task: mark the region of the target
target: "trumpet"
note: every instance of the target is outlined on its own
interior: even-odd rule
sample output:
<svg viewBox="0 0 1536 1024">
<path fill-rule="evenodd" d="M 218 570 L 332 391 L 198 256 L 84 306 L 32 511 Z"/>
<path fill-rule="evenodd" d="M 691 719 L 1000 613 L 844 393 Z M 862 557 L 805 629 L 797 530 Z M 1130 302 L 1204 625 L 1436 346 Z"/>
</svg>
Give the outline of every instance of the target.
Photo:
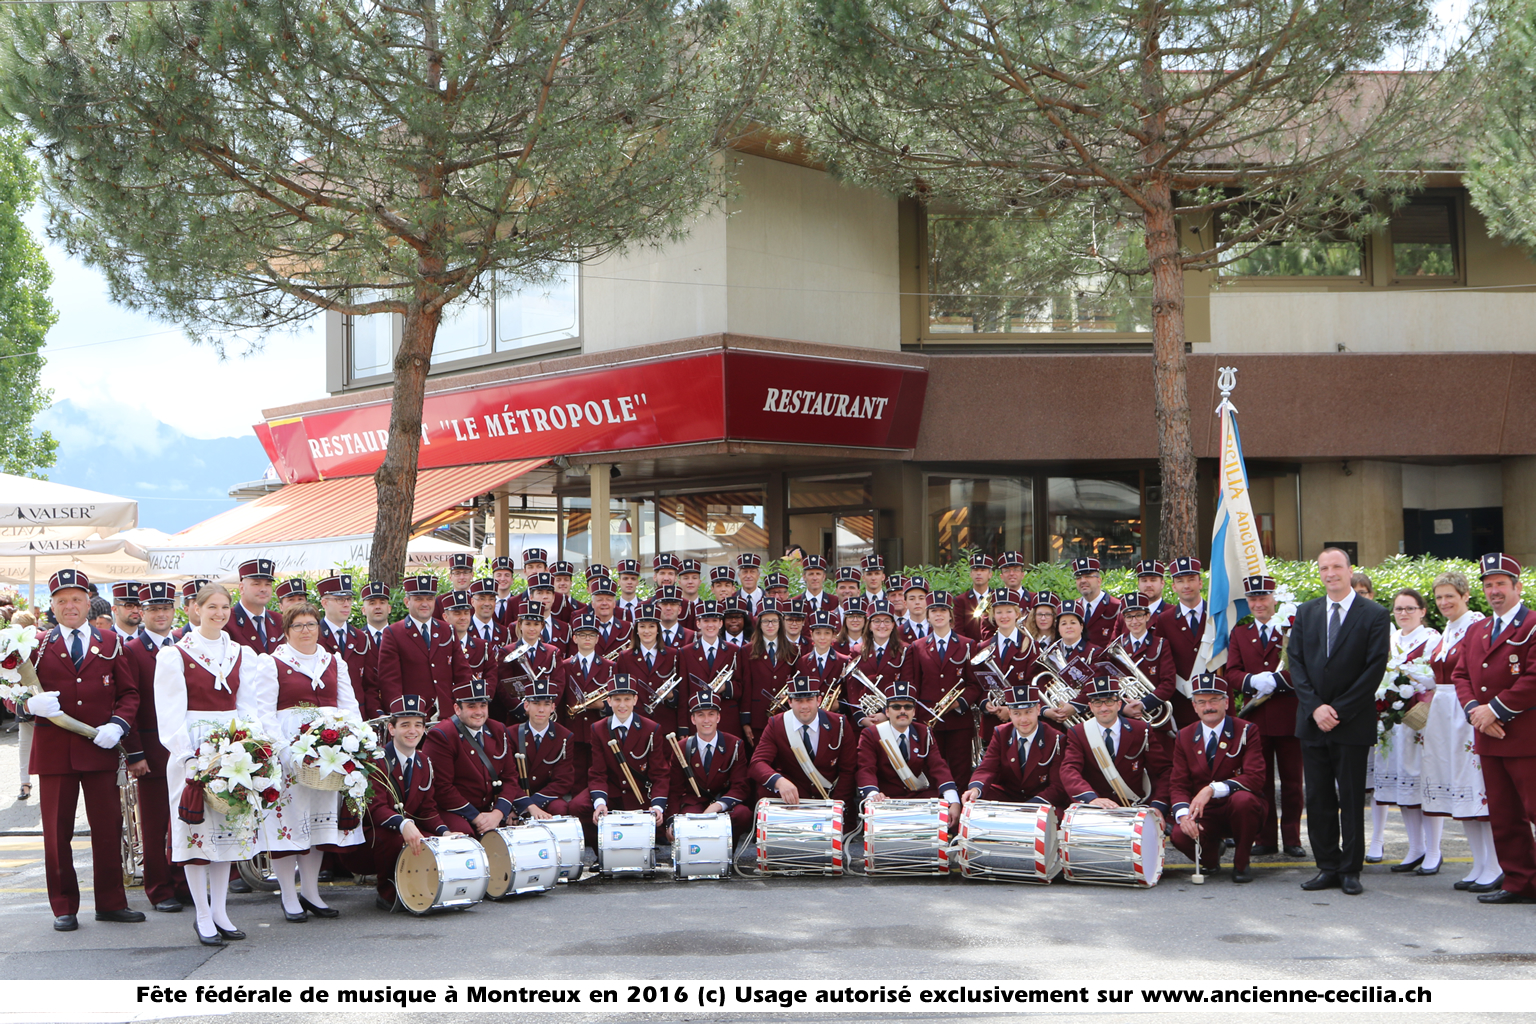
<svg viewBox="0 0 1536 1024">
<path fill-rule="evenodd" d="M 939 700 L 932 710 L 932 718 L 930 725 L 937 724 L 958 702 L 962 696 L 966 683 L 965 679 L 961 679 Z"/>
<path fill-rule="evenodd" d="M 769 701 L 768 714 L 776 714 L 788 707 L 788 692 L 789 686 L 787 682 L 777 693 L 770 696 Z M 765 688 L 762 692 L 765 696 L 769 696 Z"/>
<path fill-rule="evenodd" d="M 625 652 L 626 648 L 620 647 L 600 656 L 602 659 L 610 663 L 616 662 L 619 657 Z"/>
<path fill-rule="evenodd" d="M 823 706 L 835 711 L 838 706 L 843 686 L 841 676 L 829 689 L 823 700 Z"/>
<path fill-rule="evenodd" d="M 719 670 L 714 678 L 708 685 L 711 692 L 718 696 L 732 680 L 734 673 L 734 663 L 729 662 Z"/>
<path fill-rule="evenodd" d="M 1046 667 L 1032 679 L 1031 684 L 1041 690 L 1048 702 L 1053 706 L 1064 704 L 1071 705 L 1077 693 L 1063 676 L 1066 664 L 1060 653 L 1060 640 L 1044 650 L 1040 660 Z M 1078 724 L 1085 720 L 1083 715 L 1073 710 L 1062 722 L 1067 726 Z M 1048 680 L 1042 687 L 1041 683 L 1042 679 Z"/>
<path fill-rule="evenodd" d="M 1120 690 L 1122 701 L 1141 701 L 1148 696 L 1155 696 L 1155 686 L 1140 668 L 1135 658 L 1125 649 L 1124 634 L 1111 641 L 1104 651 L 1104 655 L 1127 672 Z M 1149 726 L 1161 729 L 1168 725 L 1172 716 L 1172 703 L 1164 702 L 1158 711 L 1145 717 Z"/>
<path fill-rule="evenodd" d="M 606 688 L 598 687 L 588 694 L 583 695 L 579 701 L 572 708 L 573 714 L 579 714 L 591 709 L 607 699 L 608 694 Z"/>
<path fill-rule="evenodd" d="M 663 682 L 661 686 L 655 690 L 652 698 L 645 706 L 646 713 L 650 714 L 675 692 L 680 682 L 680 677 L 675 672 L 670 678 Z"/>
<path fill-rule="evenodd" d="M 989 589 L 978 601 L 976 607 L 973 612 L 973 620 L 979 620 L 984 619 L 990 611 L 992 600 L 992 593 Z"/>
</svg>

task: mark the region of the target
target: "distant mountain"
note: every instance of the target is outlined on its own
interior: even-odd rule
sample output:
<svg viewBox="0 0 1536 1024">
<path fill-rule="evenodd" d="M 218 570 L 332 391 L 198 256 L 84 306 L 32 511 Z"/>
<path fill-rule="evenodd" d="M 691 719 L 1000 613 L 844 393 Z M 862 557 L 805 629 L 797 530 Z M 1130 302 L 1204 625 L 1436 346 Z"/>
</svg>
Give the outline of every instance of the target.
<svg viewBox="0 0 1536 1024">
<path fill-rule="evenodd" d="M 149 417 L 141 410 L 126 406 L 113 408 L 83 407 L 63 400 L 45 412 L 34 425 L 51 431 L 60 443 L 57 461 L 45 474 L 53 481 L 139 500 L 139 525 L 174 533 L 233 507 L 237 503 L 226 495 L 230 485 L 260 478 L 270 464 L 254 434 L 235 438 L 197 439 Z M 216 402 L 209 413 L 217 416 Z"/>
</svg>

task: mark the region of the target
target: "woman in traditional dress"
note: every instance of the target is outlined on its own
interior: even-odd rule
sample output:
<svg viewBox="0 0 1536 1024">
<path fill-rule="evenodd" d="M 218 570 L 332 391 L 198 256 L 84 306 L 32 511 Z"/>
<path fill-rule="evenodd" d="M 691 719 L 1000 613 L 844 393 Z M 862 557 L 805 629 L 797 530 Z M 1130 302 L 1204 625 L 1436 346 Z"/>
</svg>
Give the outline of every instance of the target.
<svg viewBox="0 0 1536 1024">
<path fill-rule="evenodd" d="M 1427 865 L 1422 797 L 1421 773 L 1423 733 L 1404 724 L 1398 724 L 1391 729 L 1374 749 L 1374 777 L 1373 832 L 1367 854 L 1381 859 L 1386 807 L 1395 805 L 1400 808 L 1409 846 L 1403 861 L 1390 869 L 1396 873 L 1409 873 L 1426 866 L 1426 873 L 1438 872 L 1439 864 Z M 1391 659 L 1404 664 L 1429 655 L 1440 634 L 1423 623 L 1428 609 L 1423 595 L 1415 589 L 1403 588 L 1393 596 L 1392 613 L 1396 626 L 1391 639 Z M 1438 847 L 1438 825 L 1434 843 Z"/>
<path fill-rule="evenodd" d="M 343 792 L 312 789 L 299 783 L 299 766 L 288 749 L 305 723 L 314 720 L 318 708 L 336 708 L 359 721 L 358 705 L 345 662 L 319 646 L 320 611 L 307 603 L 290 608 L 283 616 L 285 642 L 262 661 L 268 680 L 262 712 L 264 729 L 276 740 L 283 771 L 283 784 L 277 804 L 266 813 L 262 827 L 261 847 L 269 852 L 280 890 L 285 918 L 291 922 L 304 922 L 310 914 L 329 919 L 340 914 L 321 899 L 318 884 L 324 852 L 362 843 L 364 837 L 360 814 L 344 813 Z M 296 892 L 293 865 L 296 860 L 298 877 Z M 359 763 L 367 755 L 359 751 Z"/>
<path fill-rule="evenodd" d="M 1500 873 L 1489 821 L 1488 804 L 1479 760 L 1473 750 L 1474 731 L 1461 707 L 1450 676 L 1461 656 L 1461 642 L 1470 627 L 1485 616 L 1468 608 L 1470 588 L 1466 575 L 1452 570 L 1435 579 L 1432 594 L 1446 622 L 1445 630 L 1432 648 L 1431 661 L 1436 683 L 1428 721 L 1423 731 L 1422 784 L 1426 834 L 1426 858 L 1419 872 L 1426 873 L 1440 864 L 1439 833 L 1447 816 L 1462 822 L 1472 859 L 1471 869 L 1453 886 L 1459 890 L 1493 891 Z"/>
<path fill-rule="evenodd" d="M 195 909 L 194 929 L 201 944 L 215 946 L 246 937 L 229 918 L 226 905 L 231 863 L 250 858 L 257 850 L 257 837 L 261 822 L 260 809 L 231 820 L 204 801 L 200 822 L 188 822 L 181 812 L 188 765 L 197 758 L 200 745 L 211 732 L 229 726 L 237 717 L 256 724 L 261 695 L 260 655 L 234 641 L 223 629 L 233 609 L 230 593 L 220 584 L 205 584 L 192 599 L 200 614 L 199 624 L 157 655 L 153 691 L 160 740 L 170 753 L 166 770 L 170 807 L 170 849 L 172 860 L 182 865 Z M 187 817 L 198 816 L 189 807 Z"/>
</svg>

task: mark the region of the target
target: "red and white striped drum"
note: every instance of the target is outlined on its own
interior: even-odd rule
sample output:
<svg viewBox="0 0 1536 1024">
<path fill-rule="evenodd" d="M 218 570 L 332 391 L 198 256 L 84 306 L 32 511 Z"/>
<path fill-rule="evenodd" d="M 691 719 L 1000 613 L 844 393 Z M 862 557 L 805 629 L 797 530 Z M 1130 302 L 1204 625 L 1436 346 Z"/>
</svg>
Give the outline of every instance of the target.
<svg viewBox="0 0 1536 1024">
<path fill-rule="evenodd" d="M 1150 808 L 1132 807 L 1108 809 L 1076 804 L 1067 810 L 1062 818 L 1061 841 L 1064 875 L 1069 881 L 1149 888 L 1157 884 L 1163 871 L 1164 857 L 1163 834 L 1154 812 Z"/>
<path fill-rule="evenodd" d="M 1048 804 L 1021 804 L 978 800 L 964 806 L 960 822 L 960 874 L 965 878 L 1000 881 L 1048 883 L 1061 869 L 1058 841 L 1058 823 L 1055 808 Z"/>
<path fill-rule="evenodd" d="M 758 873 L 768 875 L 799 875 L 808 874 L 841 875 L 844 869 L 843 830 L 843 802 L 839 800 L 803 800 L 793 807 L 766 796 L 757 803 L 755 831 Z"/>
</svg>

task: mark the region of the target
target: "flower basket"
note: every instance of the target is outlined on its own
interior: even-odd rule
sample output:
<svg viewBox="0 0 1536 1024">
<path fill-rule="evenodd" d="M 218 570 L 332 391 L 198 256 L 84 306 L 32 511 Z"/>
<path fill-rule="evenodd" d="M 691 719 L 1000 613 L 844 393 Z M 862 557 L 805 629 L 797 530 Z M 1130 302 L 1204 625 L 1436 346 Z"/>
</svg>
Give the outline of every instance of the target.
<svg viewBox="0 0 1536 1024">
<path fill-rule="evenodd" d="M 315 708 L 313 717 L 303 723 L 289 748 L 297 783 L 311 790 L 343 793 L 348 806 L 356 813 L 366 806 L 371 794 L 371 782 L 364 768 L 372 759 L 379 747 L 375 733 L 355 716 L 334 708 Z"/>
<path fill-rule="evenodd" d="M 1402 715 L 1402 724 L 1413 730 L 1420 731 L 1426 726 L 1429 718 L 1430 708 L 1429 702 L 1419 701 Z"/>
<path fill-rule="evenodd" d="M 314 790 L 326 792 L 337 792 L 345 788 L 344 775 L 336 773 L 321 775 L 321 768 L 316 764 L 306 764 L 299 766 L 297 774 L 297 780 L 301 786 Z"/>
<path fill-rule="evenodd" d="M 187 782 L 202 789 L 202 807 L 236 821 L 272 806 L 280 795 L 278 779 L 279 769 L 271 741 L 260 733 L 253 722 L 236 720 L 230 724 L 213 730 L 202 738 L 195 757 L 188 763 Z"/>
<path fill-rule="evenodd" d="M 221 795 L 205 790 L 203 799 L 206 808 L 218 814 L 228 817 L 233 808 L 232 804 Z"/>
<path fill-rule="evenodd" d="M 1433 673 L 1427 658 L 1421 657 L 1408 661 L 1395 653 L 1389 660 L 1386 673 L 1376 693 L 1378 747 L 1385 751 L 1391 750 L 1392 731 L 1397 724 L 1404 724 L 1415 730 L 1422 729 L 1428 718 L 1429 702 L 1422 696 L 1434 687 Z"/>
</svg>

